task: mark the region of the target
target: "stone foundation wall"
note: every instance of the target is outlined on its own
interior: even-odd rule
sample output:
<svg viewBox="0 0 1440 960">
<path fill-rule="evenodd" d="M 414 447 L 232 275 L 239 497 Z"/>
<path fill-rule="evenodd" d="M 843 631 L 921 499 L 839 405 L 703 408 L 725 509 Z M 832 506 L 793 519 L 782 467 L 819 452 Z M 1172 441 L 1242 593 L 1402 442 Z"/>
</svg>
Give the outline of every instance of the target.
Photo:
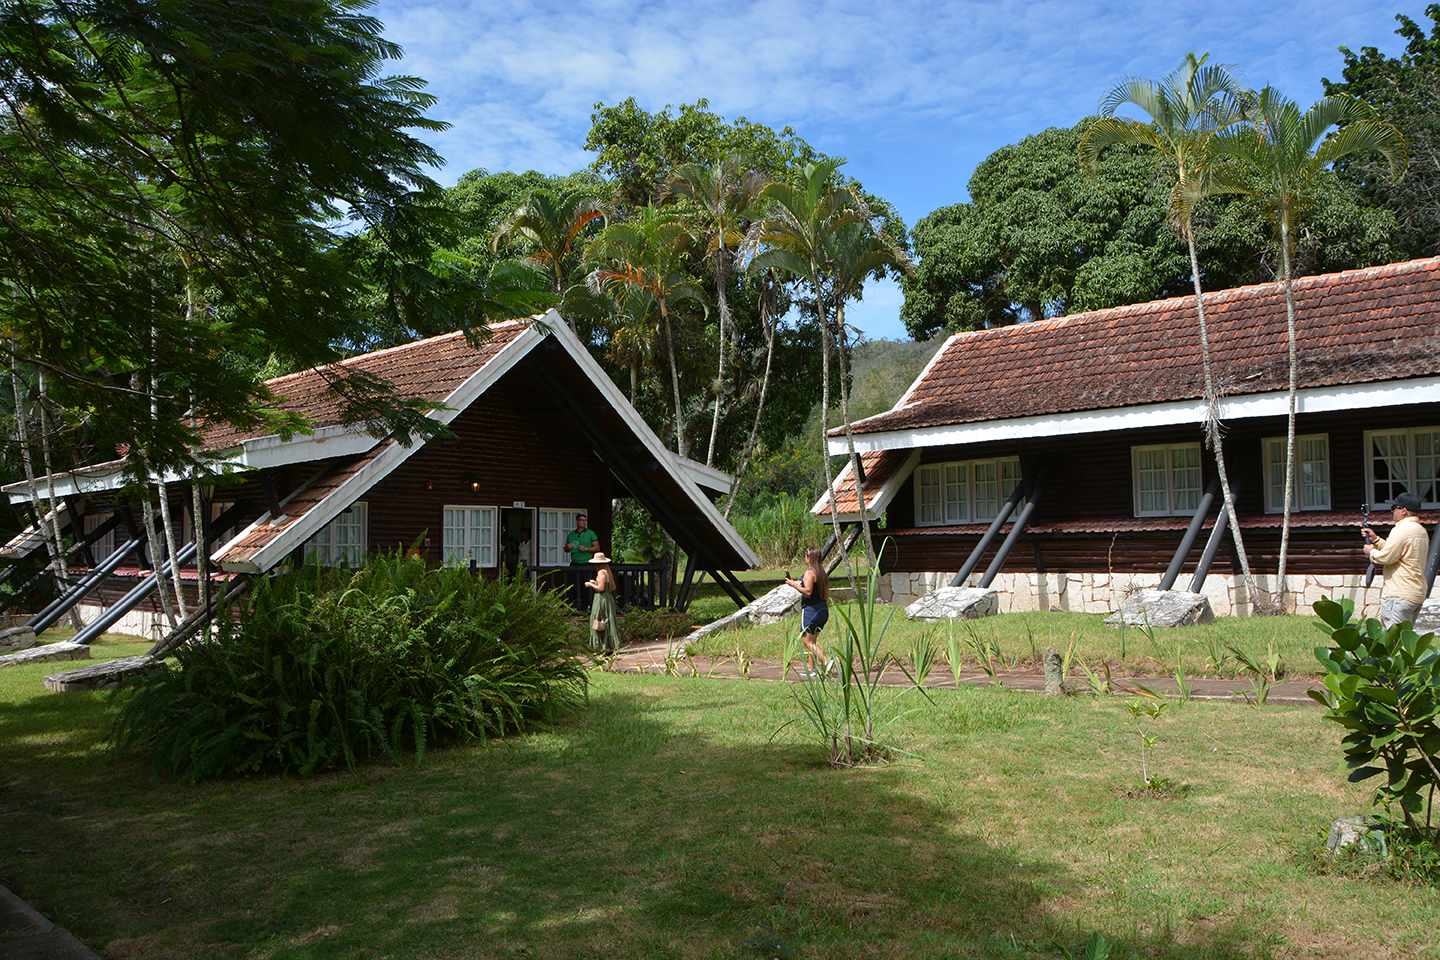
<svg viewBox="0 0 1440 960">
<path fill-rule="evenodd" d="M 139 636 L 152 641 L 157 640 L 168 631 L 168 623 L 160 612 L 141 609 L 137 608 L 131 610 L 106 632 L 121 633 Z M 83 621 L 88 624 L 98 618 L 107 608 L 98 605 L 80 604 L 77 608 Z"/>
<path fill-rule="evenodd" d="M 1000 573 L 991 584 L 999 593 L 1000 613 L 1053 609 L 1107 614 L 1115 611 L 1129 594 L 1158 587 L 1161 574 L 1054 573 Z M 1378 576 L 1368 590 L 1363 585 L 1363 573 L 1342 575 L 1294 575 L 1286 577 L 1289 612 L 1309 613 L 1314 602 L 1323 596 L 1353 598 L 1358 616 L 1378 617 L 1382 579 Z M 882 576 L 880 587 L 882 601 L 906 606 L 938 587 L 949 585 L 953 572 L 893 573 Z M 1248 615 L 1251 607 L 1242 577 L 1209 576 L 1203 590 L 1217 616 Z M 1275 576 L 1257 576 L 1257 584 L 1262 591 L 1274 591 Z M 1188 573 L 1177 580 L 1176 588 L 1186 589 L 1189 578 Z M 980 573 L 967 579 L 965 586 L 978 586 Z"/>
</svg>

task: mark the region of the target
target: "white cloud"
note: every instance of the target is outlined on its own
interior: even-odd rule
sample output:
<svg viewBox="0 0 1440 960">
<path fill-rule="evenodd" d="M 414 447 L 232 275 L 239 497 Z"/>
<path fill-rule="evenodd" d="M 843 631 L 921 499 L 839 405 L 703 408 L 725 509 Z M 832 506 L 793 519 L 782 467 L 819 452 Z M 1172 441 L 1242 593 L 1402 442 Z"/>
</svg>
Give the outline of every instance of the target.
<svg viewBox="0 0 1440 960">
<path fill-rule="evenodd" d="M 1235 66 L 1254 86 L 1273 83 L 1304 104 L 1321 95 L 1320 77 L 1339 79 L 1343 63 L 1335 47 L 1373 45 L 1393 54 L 1403 45 L 1393 34 L 1393 0 L 1294 0 L 1266 5 L 1226 0 L 1188 7 L 1154 0 L 1008 0 L 945 2 L 846 0 L 739 0 L 727 3 L 593 1 L 496 3 L 491 0 L 381 0 L 371 11 L 407 52 L 397 71 L 424 77 L 440 101 L 432 114 L 455 125 L 431 140 L 451 162 L 440 178 L 449 183 L 474 167 L 568 173 L 593 159 L 583 148 L 594 102 L 614 104 L 632 95 L 647 111 L 707 98 L 716 112 L 780 127 L 787 125 L 819 149 L 851 159 L 849 172 L 898 205 L 909 224 L 938 206 L 964 199 L 965 183 L 977 163 L 995 149 L 1052 125 L 1071 125 L 1094 110 L 1100 94 L 1124 74 L 1163 76 L 1191 49 Z"/>
</svg>

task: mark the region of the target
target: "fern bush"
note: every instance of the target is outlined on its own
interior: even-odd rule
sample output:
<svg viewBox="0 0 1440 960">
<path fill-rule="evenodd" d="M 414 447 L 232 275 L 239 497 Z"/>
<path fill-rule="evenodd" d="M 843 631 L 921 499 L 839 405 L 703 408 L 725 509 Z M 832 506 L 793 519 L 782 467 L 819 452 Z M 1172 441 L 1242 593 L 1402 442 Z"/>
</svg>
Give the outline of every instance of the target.
<svg viewBox="0 0 1440 960">
<path fill-rule="evenodd" d="M 459 568 L 431 568 L 418 559 L 379 555 L 358 571 L 306 567 L 260 582 L 234 618 L 221 618 L 211 639 L 181 648 L 171 663 L 127 692 L 110 737 L 117 750 L 141 752 L 158 768 L 188 781 L 250 773 L 310 774 L 413 750 L 418 761 L 429 745 L 506 735 L 534 723 L 546 723 L 587 701 L 587 682 L 575 635 L 567 624 L 562 600 L 518 580 L 487 581 Z"/>
</svg>

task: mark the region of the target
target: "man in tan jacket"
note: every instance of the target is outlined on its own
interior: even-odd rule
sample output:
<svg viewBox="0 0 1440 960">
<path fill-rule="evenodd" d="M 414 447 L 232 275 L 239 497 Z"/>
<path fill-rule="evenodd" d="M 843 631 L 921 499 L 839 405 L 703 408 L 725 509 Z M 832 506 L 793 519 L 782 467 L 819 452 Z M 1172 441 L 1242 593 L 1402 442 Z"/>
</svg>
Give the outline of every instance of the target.
<svg viewBox="0 0 1440 960">
<path fill-rule="evenodd" d="M 1389 537 L 1380 538 L 1367 528 L 1363 530 L 1368 541 L 1363 549 L 1371 561 L 1383 565 L 1384 582 L 1381 597 L 1381 620 L 1387 629 L 1393 624 L 1407 621 L 1413 623 L 1426 596 L 1424 569 L 1429 550 L 1429 538 L 1417 515 L 1421 506 L 1419 497 L 1407 491 L 1395 497 L 1391 504 L 1394 526 Z"/>
</svg>

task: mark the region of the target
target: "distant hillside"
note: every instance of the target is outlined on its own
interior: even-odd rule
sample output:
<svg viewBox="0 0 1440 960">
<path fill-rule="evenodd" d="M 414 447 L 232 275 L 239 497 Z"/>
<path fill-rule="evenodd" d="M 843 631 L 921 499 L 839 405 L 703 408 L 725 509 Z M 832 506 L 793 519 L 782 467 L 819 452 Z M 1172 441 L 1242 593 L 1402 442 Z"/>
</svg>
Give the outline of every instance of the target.
<svg viewBox="0 0 1440 960">
<path fill-rule="evenodd" d="M 864 343 L 855 349 L 853 363 L 852 418 L 858 420 L 890 409 L 910 385 L 944 342 L 944 336 L 926 342 L 877 340 Z"/>
</svg>

